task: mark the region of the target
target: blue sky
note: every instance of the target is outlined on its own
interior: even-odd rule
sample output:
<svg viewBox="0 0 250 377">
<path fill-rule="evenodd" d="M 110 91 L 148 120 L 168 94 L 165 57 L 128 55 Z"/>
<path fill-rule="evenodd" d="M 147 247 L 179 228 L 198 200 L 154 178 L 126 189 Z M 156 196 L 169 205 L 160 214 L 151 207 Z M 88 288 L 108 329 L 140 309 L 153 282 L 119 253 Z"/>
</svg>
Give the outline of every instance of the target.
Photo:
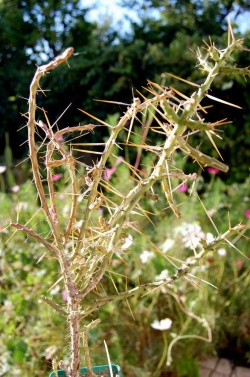
<svg viewBox="0 0 250 377">
<path fill-rule="evenodd" d="M 126 20 L 126 16 L 128 16 L 134 20 L 139 21 L 138 16 L 137 18 L 136 13 L 132 10 L 126 9 L 126 10 L 120 7 L 117 0 L 82 0 L 83 7 L 94 6 L 95 8 L 88 13 L 88 17 L 90 20 L 94 20 L 98 21 L 110 18 L 112 19 L 112 26 L 118 26 L 119 24 L 119 29 L 123 28 L 125 31 L 129 29 L 129 22 Z"/>
<path fill-rule="evenodd" d="M 98 21 L 110 18 L 112 19 L 112 26 L 118 26 L 120 30 L 124 28 L 124 31 L 129 30 L 129 23 L 126 19 L 127 15 L 135 21 L 139 21 L 135 11 L 127 9 L 122 9 L 118 4 L 119 0 L 82 0 L 83 7 L 93 6 L 96 8 L 89 12 L 88 16 L 90 20 L 94 20 Z M 241 32 L 244 33 L 245 31 L 250 29 L 250 21 L 249 23 L 250 16 L 250 12 L 243 13 L 245 14 L 237 16 L 237 23 Z"/>
</svg>

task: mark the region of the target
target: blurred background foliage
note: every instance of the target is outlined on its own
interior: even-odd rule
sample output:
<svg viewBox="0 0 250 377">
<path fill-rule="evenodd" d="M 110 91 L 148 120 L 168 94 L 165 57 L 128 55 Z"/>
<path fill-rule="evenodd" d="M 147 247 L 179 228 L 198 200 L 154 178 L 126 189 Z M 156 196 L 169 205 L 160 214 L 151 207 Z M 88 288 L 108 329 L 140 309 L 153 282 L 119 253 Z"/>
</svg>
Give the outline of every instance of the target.
<svg viewBox="0 0 250 377">
<path fill-rule="evenodd" d="M 250 271 L 249 262 L 241 253 L 249 256 L 249 229 L 235 245 L 241 252 L 224 243 L 218 252 L 211 252 L 192 272 L 197 278 L 180 279 L 173 286 L 155 290 L 148 294 L 107 305 L 93 315 L 92 320 L 100 316 L 102 320 L 101 324 L 89 334 L 93 365 L 100 365 L 107 362 L 103 342 L 104 338 L 107 343 L 112 362 L 120 364 L 124 375 L 129 377 L 152 376 L 159 364 L 166 346 L 178 335 L 195 335 L 207 337 L 207 331 L 202 321 L 207 321 L 213 333 L 213 341 L 209 343 L 193 338 L 182 339 L 174 345 L 172 350 L 173 364 L 167 368 L 165 362 L 159 368 L 157 376 L 183 377 L 189 375 L 198 376 L 198 360 L 208 355 L 218 355 L 228 358 L 237 365 L 247 366 L 249 362 L 249 302 L 250 298 L 249 285 Z M 0 221 L 1 236 L 0 293 L 1 306 L 0 311 L 0 349 L 1 355 L 0 376 L 48 376 L 51 369 L 52 358 L 67 359 L 68 329 L 64 319 L 38 298 L 42 295 L 52 298 L 58 303 L 64 304 L 65 297 L 58 266 L 51 256 L 45 254 L 45 249 L 20 232 L 14 234 L 8 226 L 9 218 L 15 219 L 18 215 L 20 223 L 27 224 L 41 234 L 47 234 L 49 229 L 40 209 L 33 183 L 27 180 L 16 193 L 0 193 L 1 206 Z M 132 245 L 123 253 L 114 257 L 112 266 L 103 279 L 99 295 L 121 292 L 138 284 L 157 280 L 159 276 L 171 276 L 176 270 L 168 261 L 171 256 L 183 261 L 194 255 L 191 245 L 200 235 L 211 240 L 217 233 L 197 198 L 198 194 L 220 233 L 227 231 L 229 210 L 232 224 L 250 222 L 249 197 L 249 179 L 242 183 L 226 185 L 218 174 L 209 174 L 209 179 L 202 173 L 193 188 L 192 184 L 174 193 L 175 200 L 180 203 L 181 219 L 175 218 L 170 209 L 164 207 L 164 197 L 156 203 L 150 198 L 145 198 L 144 207 L 148 212 L 149 219 L 138 217 L 140 233 L 134 232 Z M 125 190 L 131 184 L 127 178 L 129 174 L 127 165 L 121 164 L 112 168 L 111 182 L 114 187 Z M 61 194 L 60 204 L 62 217 L 67 217 L 69 209 L 65 192 L 65 183 L 68 177 L 62 173 L 58 179 L 58 190 Z M 153 320 L 172 319 L 172 327 L 164 332 L 151 327 Z M 88 297 L 89 305 L 97 296 Z M 152 245 L 152 241 L 158 247 L 158 253 Z M 141 163 L 149 162 L 149 155 Z M 35 220 L 31 217 L 39 210 Z M 184 162 L 180 159 L 178 167 Z M 234 238 L 229 240 L 234 244 Z"/>
<path fill-rule="evenodd" d="M 76 109 L 81 108 L 105 120 L 109 114 L 121 115 L 124 107 L 92 101 L 98 99 L 131 103 L 134 91 L 146 85 L 147 79 L 175 87 L 189 95 L 187 86 L 169 77 L 164 76 L 164 72 L 169 72 L 199 84 L 202 73 L 193 69 L 197 62 L 194 52 L 209 36 L 220 48 L 227 44 L 227 17 L 231 12 L 237 37 L 242 37 L 236 21 L 239 15 L 250 10 L 250 1 L 193 1 L 187 0 L 153 1 L 121 1 L 121 7 L 135 9 L 139 22 L 131 20 L 130 29 L 120 30 L 111 27 L 111 18 L 91 22 L 87 16 L 90 9 L 84 6 L 84 1 L 60 0 L 42 2 L 9 0 L 0 2 L 0 38 L 2 47 L 0 53 L 0 83 L 1 87 L 0 118 L 0 165 L 5 166 L 7 171 L 0 173 L 1 230 L 0 293 L 1 306 L 0 317 L 0 375 L 35 377 L 49 375 L 52 357 L 66 358 L 67 330 L 64 321 L 43 302 L 38 300 L 41 294 L 50 295 L 63 303 L 63 289 L 60 283 L 53 286 L 58 279 L 58 266 L 47 255 L 38 263 L 45 251 L 32 240 L 19 232 L 12 237 L 8 226 L 9 218 L 15 219 L 19 212 L 19 222 L 25 224 L 28 220 L 38 233 L 48 233 L 48 228 L 41 214 L 41 221 L 30 220 L 39 207 L 28 163 L 15 166 L 27 156 L 25 118 L 21 116 L 27 112 L 28 89 L 37 64 L 43 64 L 69 46 L 74 46 L 77 55 L 70 60 L 70 69 L 65 65 L 43 79 L 42 89 L 49 89 L 53 92 L 38 97 L 39 106 L 45 108 L 53 124 L 71 102 L 70 108 L 57 123 L 59 128 L 90 122 Z M 175 292 L 157 291 L 140 299 L 135 298 L 106 307 L 99 313 L 103 322 L 91 335 L 93 361 L 97 364 L 107 363 L 102 340 L 107 341 L 112 360 L 121 365 L 125 375 L 129 377 L 150 376 L 159 363 L 165 343 L 161 332 L 151 328 L 150 324 L 156 319 L 170 318 L 173 322 L 171 329 L 167 331 L 167 342 L 171 342 L 174 334 L 193 334 L 204 335 L 204 328 L 181 310 L 181 302 L 198 316 L 206 318 L 213 331 L 213 343 L 204 343 L 195 339 L 186 339 L 176 344 L 173 349 L 174 364 L 169 370 L 162 368 L 161 375 L 184 377 L 189 373 L 195 376 L 198 359 L 207 354 L 229 357 L 239 365 L 246 365 L 249 361 L 249 263 L 236 251 L 225 246 L 223 253 L 210 255 L 196 274 L 215 285 L 219 290 L 201 283 L 201 289 L 183 280 L 177 283 Z M 228 210 L 233 226 L 240 221 L 246 222 L 249 214 L 250 115 L 250 95 L 248 78 L 221 77 L 215 83 L 212 94 L 242 106 L 243 110 L 216 104 L 208 119 L 212 121 L 227 118 L 234 122 L 226 126 L 218 145 L 226 163 L 231 167 L 229 173 L 212 175 L 201 171 L 194 192 L 199 194 L 220 232 L 226 231 Z M 181 224 L 168 210 L 162 212 L 158 204 L 149 199 L 145 199 L 146 208 L 153 213 L 151 221 L 157 220 L 157 227 L 145 220 L 139 219 L 142 230 L 165 253 L 183 259 L 193 254 L 184 244 L 184 234 L 188 223 L 197 231 L 200 226 L 205 233 L 217 234 L 194 195 L 189 199 L 186 191 L 175 193 L 177 199 L 183 203 Z M 117 275 L 111 276 L 119 291 L 153 279 L 166 269 L 166 259 L 156 256 L 150 260 L 145 253 L 151 246 L 137 234 L 133 234 L 134 240 L 128 253 L 114 260 Z M 111 178 L 118 189 L 124 189 L 128 172 L 124 164 L 120 164 Z M 249 52 L 235 55 L 235 64 L 240 67 L 249 66 Z M 249 256 L 246 237 L 237 241 L 237 247 Z M 102 284 L 107 291 L 114 292 L 112 280 L 108 275 Z M 180 159 L 177 163 L 187 172 L 194 170 L 193 165 Z M 211 152 L 211 144 L 204 139 L 200 139 L 203 152 Z M 245 31 L 244 46 L 250 49 L 250 31 Z M 63 171 L 58 183 L 58 190 L 64 191 Z M 62 203 L 62 213 L 68 214 L 66 198 Z M 148 158 L 142 161 L 142 166 L 150 165 L 154 162 Z M 100 141 L 100 135 L 90 135 L 92 141 Z M 126 283 L 120 274 L 131 277 Z M 130 154 L 131 164 L 135 157 Z"/>
</svg>

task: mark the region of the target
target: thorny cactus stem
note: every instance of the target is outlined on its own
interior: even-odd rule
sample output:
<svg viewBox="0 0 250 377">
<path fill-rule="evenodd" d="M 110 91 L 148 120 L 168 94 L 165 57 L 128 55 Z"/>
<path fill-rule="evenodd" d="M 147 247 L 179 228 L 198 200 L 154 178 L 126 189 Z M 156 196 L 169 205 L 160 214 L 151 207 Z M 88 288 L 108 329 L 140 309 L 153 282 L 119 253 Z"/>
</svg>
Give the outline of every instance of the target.
<svg viewBox="0 0 250 377">
<path fill-rule="evenodd" d="M 215 249 L 223 242 L 229 242 L 227 238 L 243 229 L 242 225 L 230 226 L 227 232 L 218 235 L 211 243 L 201 242 L 201 251 L 190 260 L 176 267 L 176 273 L 170 278 L 155 282 L 149 282 L 118 294 L 96 299 L 91 306 L 84 305 L 84 298 L 97 287 L 110 265 L 114 253 L 119 252 L 124 243 L 122 232 L 125 227 L 137 231 L 131 220 L 135 210 L 145 215 L 139 203 L 147 193 L 152 195 L 153 187 L 159 183 L 170 207 L 177 217 L 181 216 L 173 197 L 171 179 L 177 177 L 181 180 L 195 179 L 195 174 L 189 175 L 170 171 L 168 163 L 178 149 L 202 166 L 211 166 L 227 173 L 228 168 L 225 164 L 203 153 L 189 144 L 189 132 L 204 131 L 216 148 L 212 137 L 215 133 L 216 127 L 225 124 L 225 120 L 209 123 L 200 118 L 199 112 L 207 113 L 200 103 L 204 97 L 223 102 L 211 96 L 208 92 L 215 77 L 220 73 L 249 75 L 249 70 L 232 67 L 227 65 L 230 56 L 234 50 L 242 48 L 242 40 L 235 40 L 229 24 L 228 45 L 225 50 L 218 50 L 213 44 L 207 45 L 207 53 L 204 58 L 198 49 L 197 55 L 199 66 L 208 74 L 203 84 L 199 85 L 182 80 L 196 88 L 190 99 L 173 88 L 163 88 L 157 84 L 149 82 L 148 90 L 152 98 L 136 98 L 114 127 L 94 117 L 93 118 L 101 124 L 70 127 L 54 132 L 44 112 L 47 124 L 42 121 L 36 121 L 36 98 L 40 85 L 40 79 L 49 72 L 68 60 L 73 54 L 72 46 L 51 62 L 38 68 L 30 86 L 28 121 L 28 132 L 29 150 L 35 184 L 45 216 L 50 227 L 50 234 L 45 238 L 26 226 L 12 222 L 13 227 L 24 232 L 29 236 L 33 237 L 51 253 L 58 261 L 67 296 L 67 307 L 59 305 L 47 297 L 41 298 L 68 320 L 70 331 L 70 365 L 66 366 L 61 362 L 60 366 L 65 370 L 67 377 L 79 377 L 80 357 L 80 341 L 82 336 L 86 364 L 92 376 L 90 355 L 88 344 L 88 332 L 99 323 L 99 318 L 81 328 L 81 320 L 89 317 L 102 306 L 112 302 L 128 298 L 163 285 L 168 285 L 187 274 L 210 251 Z M 118 142 L 118 135 L 126 129 L 127 122 L 130 122 L 127 144 L 155 154 L 156 160 L 147 177 L 142 177 L 139 170 L 134 168 L 124 161 L 130 167 L 133 186 L 127 194 L 120 193 L 108 182 L 104 182 L 103 177 L 107 162 Z M 80 189 L 78 183 L 78 176 L 76 166 L 79 162 L 73 155 L 74 149 L 67 148 L 62 136 L 66 133 L 77 132 L 81 134 L 91 132 L 102 126 L 111 127 L 111 132 L 97 165 L 85 166 L 84 187 Z M 164 138 L 162 146 L 144 144 L 138 145 L 128 142 L 133 123 L 138 119 L 139 114 L 144 114 L 148 109 Z M 69 195 L 71 202 L 69 217 L 63 224 L 62 215 L 58 213 L 57 194 L 54 189 L 53 170 L 62 165 L 68 170 L 70 181 Z M 46 145 L 46 156 L 45 161 L 47 176 L 45 182 L 41 177 L 41 168 L 38 163 L 41 150 Z M 92 215 L 101 206 L 107 209 L 106 218 L 100 217 L 98 221 Z M 37 147 L 35 133 L 43 131 L 44 141 Z M 117 196 L 110 206 L 110 200 L 103 189 Z M 83 198 L 86 202 L 84 214 L 80 205 Z M 151 129 L 156 132 L 152 124 Z M 90 115 L 81 109 L 84 114 Z M 69 250 L 69 239 L 71 245 Z"/>
<path fill-rule="evenodd" d="M 39 170 L 37 149 L 35 145 L 36 107 L 36 97 L 39 86 L 40 79 L 48 72 L 54 69 L 66 61 L 74 52 L 74 48 L 68 48 L 64 53 L 48 64 L 38 68 L 30 86 L 28 130 L 28 134 L 30 157 L 32 165 L 33 174 L 39 197 L 46 217 L 51 229 L 56 247 L 56 252 L 60 265 L 61 272 L 63 275 L 68 295 L 68 302 L 69 312 L 68 319 L 70 327 L 71 347 L 71 364 L 68 370 L 68 376 L 73 377 L 78 377 L 79 373 L 80 359 L 79 339 L 80 333 L 79 302 L 76 298 L 78 292 L 70 270 L 70 265 L 68 261 L 64 250 L 65 246 L 63 241 L 59 224 L 57 211 L 55 203 L 55 196 L 52 178 L 51 165 L 48 164 L 49 158 L 52 154 L 49 147 L 54 148 L 60 146 L 58 139 L 54 135 L 52 130 L 48 128 L 44 129 L 46 136 L 50 139 L 46 161 L 48 176 L 47 175 L 51 202 L 51 207 L 48 205 Z M 70 156 L 65 156 L 67 164 L 71 164 Z M 50 146 L 52 142 L 54 145 Z"/>
</svg>

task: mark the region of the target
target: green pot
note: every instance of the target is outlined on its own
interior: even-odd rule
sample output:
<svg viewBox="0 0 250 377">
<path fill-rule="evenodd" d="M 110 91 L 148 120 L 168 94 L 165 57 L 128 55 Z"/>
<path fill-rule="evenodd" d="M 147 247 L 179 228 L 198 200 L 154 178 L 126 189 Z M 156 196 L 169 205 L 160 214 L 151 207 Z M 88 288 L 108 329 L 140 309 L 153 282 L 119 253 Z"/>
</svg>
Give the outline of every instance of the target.
<svg viewBox="0 0 250 377">
<path fill-rule="evenodd" d="M 92 370 L 97 376 L 104 377 L 111 377 L 109 365 L 104 365 L 102 366 L 93 366 Z M 118 365 L 111 364 L 112 369 L 113 373 L 113 377 L 121 377 L 120 368 Z M 80 369 L 81 377 L 87 377 L 89 376 L 88 371 L 89 370 L 85 367 Z M 63 370 L 58 370 L 57 372 L 58 376 L 66 376 L 66 372 Z M 49 377 L 56 377 L 56 373 L 55 372 L 51 372 Z"/>
</svg>

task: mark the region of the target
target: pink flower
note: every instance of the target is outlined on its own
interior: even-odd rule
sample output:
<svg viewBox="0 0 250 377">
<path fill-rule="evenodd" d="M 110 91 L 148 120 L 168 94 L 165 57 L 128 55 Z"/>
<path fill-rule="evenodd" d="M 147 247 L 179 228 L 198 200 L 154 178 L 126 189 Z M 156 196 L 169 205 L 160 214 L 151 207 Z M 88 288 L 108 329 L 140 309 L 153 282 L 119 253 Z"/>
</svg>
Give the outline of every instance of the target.
<svg viewBox="0 0 250 377">
<path fill-rule="evenodd" d="M 62 294 L 62 299 L 67 302 L 68 300 L 67 294 L 65 289 L 64 291 L 63 289 Z"/>
<path fill-rule="evenodd" d="M 250 216 L 250 209 L 248 209 L 245 211 L 245 215 L 247 219 L 248 218 L 249 220 Z"/>
<path fill-rule="evenodd" d="M 211 167 L 207 167 L 207 170 L 209 174 L 215 175 L 219 173 L 221 171 L 219 169 Z"/>
<path fill-rule="evenodd" d="M 103 178 L 104 180 L 108 180 L 108 182 L 111 178 L 113 174 L 116 170 L 116 167 L 112 167 L 110 168 L 106 168 L 106 169 L 103 173 Z"/>
<path fill-rule="evenodd" d="M 99 207 L 97 210 L 97 212 L 101 215 L 103 215 L 104 209 L 103 207 Z"/>
<path fill-rule="evenodd" d="M 59 135 L 56 139 L 59 143 L 60 142 L 64 141 L 64 139 L 63 135 Z"/>
<path fill-rule="evenodd" d="M 119 156 L 116 161 L 115 165 L 118 166 L 121 162 L 122 164 L 123 158 L 122 156 L 121 156 Z"/>
<path fill-rule="evenodd" d="M 106 169 L 103 174 L 103 179 L 106 180 L 110 180 L 113 174 L 116 170 L 116 166 L 117 166 L 123 161 L 123 157 L 121 156 L 119 156 L 116 161 L 115 166 L 114 166 L 110 168 L 106 168 Z"/>
<path fill-rule="evenodd" d="M 182 192 L 186 192 L 188 190 L 188 186 L 185 184 L 181 184 L 177 189 L 177 191 Z"/>
<path fill-rule="evenodd" d="M 2 173 L 6 171 L 7 167 L 5 166 L 0 166 L 0 173 Z"/>
<path fill-rule="evenodd" d="M 20 190 L 20 186 L 16 185 L 12 187 L 11 190 L 14 194 L 15 193 L 19 191 Z"/>
<path fill-rule="evenodd" d="M 59 173 L 52 176 L 52 181 L 56 181 L 60 179 L 62 176 L 63 175 Z"/>
<path fill-rule="evenodd" d="M 238 270 L 242 270 L 240 269 L 244 266 L 244 262 L 242 260 L 238 259 L 236 261 L 236 265 Z"/>
</svg>

